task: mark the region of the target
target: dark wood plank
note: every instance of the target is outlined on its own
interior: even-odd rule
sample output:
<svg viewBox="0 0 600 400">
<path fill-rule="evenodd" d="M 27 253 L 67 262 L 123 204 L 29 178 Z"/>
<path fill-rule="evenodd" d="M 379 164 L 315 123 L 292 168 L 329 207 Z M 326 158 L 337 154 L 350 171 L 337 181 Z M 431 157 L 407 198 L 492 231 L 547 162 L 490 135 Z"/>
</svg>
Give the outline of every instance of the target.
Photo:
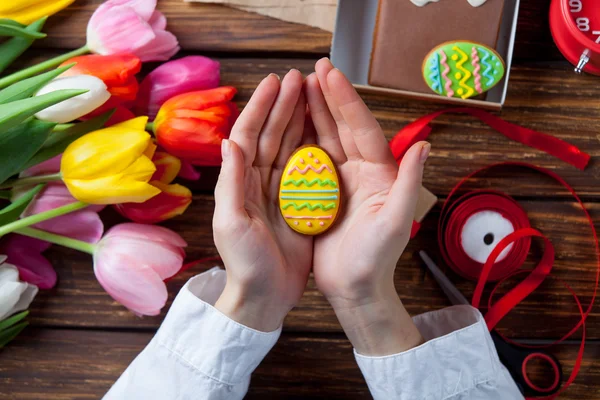
<svg viewBox="0 0 600 400">
<path fill-rule="evenodd" d="M 41 329 L 28 329 L 0 353 L 0 399 L 97 399 L 104 394 L 127 366 L 151 339 L 152 333 L 129 333 Z M 341 336 L 313 336 L 307 337 L 284 334 L 272 351 L 254 373 L 247 399 L 303 399 L 308 398 L 331 399 L 371 399 L 363 378 L 355 362 L 349 342 Z M 595 361 L 600 355 L 600 344 L 591 341 L 587 346 L 580 374 L 575 382 L 561 398 L 567 400 L 597 399 L 600 394 L 596 383 L 600 377 L 600 365 Z M 559 358 L 566 373 L 570 373 L 577 350 L 577 345 L 560 345 L 551 350 Z M 529 374 L 534 381 L 539 383 L 545 381 L 545 369 L 533 367 Z"/>
<path fill-rule="evenodd" d="M 182 0 L 160 0 L 157 8 L 167 16 L 169 30 L 177 36 L 182 47 L 187 50 L 222 52 L 281 52 L 312 53 L 323 54 L 328 53 L 331 42 L 331 33 L 312 27 L 286 22 L 220 5 L 187 3 Z M 39 41 L 36 45 L 48 48 L 76 48 L 85 44 L 85 35 L 87 23 L 93 12 L 104 0 L 77 0 L 77 2 L 48 21 L 46 31 L 50 35 L 45 41 Z"/>
<path fill-rule="evenodd" d="M 179 0 L 160 0 L 158 7 L 168 17 L 170 30 L 177 36 L 183 48 L 187 50 L 218 52 L 260 52 L 311 53 L 323 55 L 329 53 L 332 34 L 319 29 L 283 21 L 218 5 L 186 3 Z M 549 2 L 545 0 L 522 0 L 521 4 L 514 55 L 516 60 L 531 60 L 542 61 L 563 59 L 553 42 L 548 25 L 548 16 Z M 48 38 L 35 45 L 48 48 L 76 48 L 85 44 L 85 28 L 90 16 L 102 0 L 77 0 L 76 3 L 49 20 L 46 31 L 50 34 Z"/>
<path fill-rule="evenodd" d="M 111 299 L 96 282 L 90 256 L 54 247 L 46 254 L 58 271 L 59 283 L 55 289 L 40 293 L 31 307 L 32 324 L 39 326 L 152 329 L 159 325 L 162 317 L 137 318 Z M 532 225 L 548 236 L 554 244 L 557 255 L 554 268 L 554 276 L 564 279 L 580 296 L 584 305 L 590 301 L 596 264 L 590 233 L 578 209 L 570 202 L 521 201 L 529 214 Z M 500 324 L 503 331 L 512 337 L 547 338 L 558 338 L 577 322 L 577 308 L 568 292 L 556 281 L 548 281 L 520 305 Z M 435 233 L 439 207 L 425 221 L 422 230 L 399 261 L 395 279 L 396 287 L 406 306 L 413 315 L 441 308 L 449 304 L 433 279 L 427 275 L 412 254 L 424 248 L 435 258 L 439 259 Z M 212 239 L 211 222 L 214 204 L 211 196 L 196 196 L 195 201 L 185 216 L 169 221 L 164 225 L 180 232 L 189 243 L 188 259 L 193 260 L 217 255 Z M 317 290 L 311 277 L 304 296 L 298 307 L 291 312 L 285 322 L 285 329 L 289 331 L 341 331 L 336 317 L 328 303 Z M 213 266 L 214 262 L 197 266 L 172 280 L 168 284 L 171 300 L 189 277 Z M 600 338 L 600 326 L 597 322 L 597 307 L 589 319 L 587 334 L 591 338 Z M 452 278 L 466 295 L 470 295 L 474 285 L 452 274 Z M 535 243 L 532 249 L 530 265 L 541 257 L 539 245 Z M 589 205 L 594 219 L 600 218 L 600 205 L 595 203 Z M 118 221 L 111 209 L 103 213 L 106 221 Z M 507 285 L 501 292 L 509 290 Z"/>
</svg>

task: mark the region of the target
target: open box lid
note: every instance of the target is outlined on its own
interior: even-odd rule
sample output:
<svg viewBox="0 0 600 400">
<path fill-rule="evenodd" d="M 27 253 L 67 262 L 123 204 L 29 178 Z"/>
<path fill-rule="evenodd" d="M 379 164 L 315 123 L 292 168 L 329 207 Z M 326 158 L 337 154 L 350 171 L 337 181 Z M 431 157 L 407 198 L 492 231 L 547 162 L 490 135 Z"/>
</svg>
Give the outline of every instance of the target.
<svg viewBox="0 0 600 400">
<path fill-rule="evenodd" d="M 487 93 L 486 100 L 480 100 L 453 98 L 449 98 L 432 93 L 430 94 L 372 86 L 368 84 L 369 69 L 379 0 L 339 0 L 331 53 L 331 62 L 346 75 L 359 91 L 387 94 L 442 103 L 499 110 L 505 102 L 512 59 L 520 0 L 505 0 L 502 20 L 496 49 L 506 62 L 506 72 L 502 81 Z M 423 60 L 415 60 L 420 64 Z"/>
</svg>

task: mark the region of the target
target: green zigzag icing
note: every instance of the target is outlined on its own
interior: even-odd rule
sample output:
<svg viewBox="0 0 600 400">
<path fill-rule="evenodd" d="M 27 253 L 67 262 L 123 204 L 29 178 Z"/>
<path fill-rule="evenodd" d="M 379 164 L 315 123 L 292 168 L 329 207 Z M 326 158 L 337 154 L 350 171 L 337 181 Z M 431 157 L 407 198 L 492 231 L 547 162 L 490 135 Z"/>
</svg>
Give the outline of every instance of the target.
<svg viewBox="0 0 600 400">
<path fill-rule="evenodd" d="M 304 178 L 303 178 L 299 180 L 290 179 L 284 182 L 283 183 L 284 186 L 291 184 L 295 185 L 297 187 L 304 183 L 306 186 L 311 187 L 318 183 L 321 187 L 325 186 L 329 184 L 330 186 L 335 187 L 337 186 L 336 182 L 333 181 L 329 179 L 323 180 L 319 179 L 321 178 L 316 178 L 309 182 Z"/>
<path fill-rule="evenodd" d="M 326 211 L 330 209 L 335 208 L 335 203 L 331 203 L 325 206 L 324 204 L 320 203 L 319 203 L 312 205 L 310 203 L 306 202 L 299 205 L 298 205 L 294 202 L 292 202 L 285 205 L 281 207 L 285 210 L 291 206 L 295 208 L 298 211 L 303 210 L 301 209 L 307 208 L 313 211 L 319 208 L 325 211 Z"/>
</svg>

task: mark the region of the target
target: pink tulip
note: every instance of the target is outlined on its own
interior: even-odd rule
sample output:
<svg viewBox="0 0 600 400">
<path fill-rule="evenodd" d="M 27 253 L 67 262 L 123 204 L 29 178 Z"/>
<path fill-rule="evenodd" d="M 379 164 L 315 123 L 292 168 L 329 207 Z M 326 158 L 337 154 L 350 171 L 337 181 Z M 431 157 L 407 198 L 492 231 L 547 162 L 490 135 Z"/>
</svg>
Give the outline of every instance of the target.
<svg viewBox="0 0 600 400">
<path fill-rule="evenodd" d="M 60 171 L 60 166 L 61 162 L 62 154 L 60 154 L 48 160 L 34 166 L 20 173 L 18 177 L 27 177 L 39 175 L 51 174 L 56 173 Z"/>
<path fill-rule="evenodd" d="M 186 242 L 176 233 L 164 227 L 131 223 L 124 223 L 111 228 L 98 244 L 94 254 L 94 271 L 99 282 L 106 291 L 117 301 L 138 315 L 158 315 L 166 303 L 168 295 L 164 280 L 173 276 L 181 269 L 185 255 L 183 248 L 187 246 Z"/>
<path fill-rule="evenodd" d="M 135 111 L 137 115 L 148 115 L 152 121 L 156 115 L 161 105 L 171 98 L 184 93 L 195 91 L 215 88 L 219 86 L 220 76 L 220 63 L 204 56 L 189 56 L 180 59 L 168 62 L 160 66 L 153 71 L 142 81 L 135 106 Z"/>
<path fill-rule="evenodd" d="M 98 213 L 105 206 L 95 205 L 67 214 L 50 219 L 33 225 L 33 227 L 49 232 L 84 241 L 93 244 L 99 241 L 103 233 L 104 227 Z M 23 212 L 22 217 L 26 217 L 76 202 L 64 184 L 60 183 L 49 183 L 34 199 Z"/>
<path fill-rule="evenodd" d="M 16 266 L 19 271 L 20 280 L 37 286 L 41 289 L 50 289 L 56 284 L 57 276 L 55 271 L 50 262 L 40 254 L 50 247 L 50 243 L 35 239 L 19 235 L 10 234 L 2 238 L 0 242 L 0 253 L 7 256 L 7 262 Z"/>
<path fill-rule="evenodd" d="M 81 210 L 44 221 L 34 225 L 34 227 L 42 230 L 94 244 L 101 238 L 104 230 L 104 226 L 98 214 L 105 206 L 100 205 L 93 205 Z M 62 182 L 54 182 L 46 185 L 44 189 L 40 192 L 28 206 L 22 214 L 22 217 L 26 217 L 76 202 L 66 187 Z M 26 170 L 21 173 L 20 176 L 35 176 L 35 175 L 56 173 L 60 171 L 61 155 L 55 157 Z"/>
<path fill-rule="evenodd" d="M 174 35 L 166 30 L 166 19 L 163 14 L 155 10 L 157 0 L 109 0 L 99 6 L 90 19 L 87 29 L 87 46 L 92 52 L 103 55 L 121 54 L 128 53 L 138 56 L 143 61 L 166 61 L 179 51 L 178 41 Z"/>
</svg>

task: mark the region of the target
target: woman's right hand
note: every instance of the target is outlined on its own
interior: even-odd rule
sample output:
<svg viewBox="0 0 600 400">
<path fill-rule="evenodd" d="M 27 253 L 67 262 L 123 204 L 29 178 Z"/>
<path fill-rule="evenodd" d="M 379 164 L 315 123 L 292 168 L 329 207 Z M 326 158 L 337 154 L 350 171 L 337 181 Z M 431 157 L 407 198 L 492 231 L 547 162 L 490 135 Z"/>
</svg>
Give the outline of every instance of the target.
<svg viewBox="0 0 600 400">
<path fill-rule="evenodd" d="M 397 262 L 407 244 L 421 184 L 423 169 L 431 146 L 425 142 L 416 143 L 405 155 L 399 169 L 390 150 L 386 139 L 378 123 L 346 77 L 325 58 L 316 63 L 316 73 L 309 76 L 305 82 L 308 104 L 317 135 L 317 143 L 328 152 L 337 166 L 342 186 L 343 204 L 337 223 L 331 230 L 315 238 L 313 268 L 317 286 L 332 305 L 347 335 L 359 353 L 366 355 L 384 355 L 397 353 L 422 343 L 422 338 L 399 299 L 394 286 L 394 273 Z"/>
<path fill-rule="evenodd" d="M 281 83 L 276 75 L 271 74 L 260 83 L 232 129 L 230 140 L 224 140 L 222 146 L 223 164 L 215 192 L 216 204 L 213 225 L 215 243 L 226 267 L 227 281 L 225 288 L 215 307 L 236 321 L 260 331 L 273 331 L 280 327 L 286 314 L 297 304 L 303 294 L 312 264 L 313 238 L 301 235 L 290 229 L 282 218 L 277 205 L 280 179 L 287 160 L 303 139 L 306 105 L 302 88 L 302 75 L 298 70 L 292 70 L 286 75 Z"/>
</svg>

